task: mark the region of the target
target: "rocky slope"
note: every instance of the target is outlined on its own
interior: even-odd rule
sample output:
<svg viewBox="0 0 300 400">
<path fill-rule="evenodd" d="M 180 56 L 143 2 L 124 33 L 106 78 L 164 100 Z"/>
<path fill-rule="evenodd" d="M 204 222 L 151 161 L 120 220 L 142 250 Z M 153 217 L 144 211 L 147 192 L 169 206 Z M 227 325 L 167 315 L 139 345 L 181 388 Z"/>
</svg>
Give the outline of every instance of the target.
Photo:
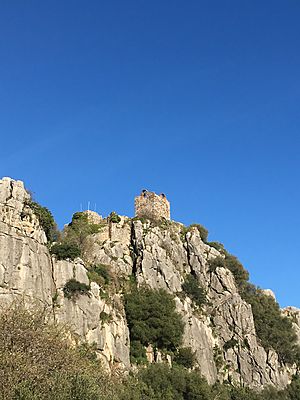
<svg viewBox="0 0 300 400">
<path fill-rule="evenodd" d="M 119 222 L 113 223 L 107 219 L 101 219 L 101 231 L 87 238 L 85 243 L 84 262 L 78 258 L 73 261 L 58 261 L 50 255 L 45 234 L 36 217 L 26 203 L 29 198 L 22 182 L 4 178 L 0 182 L 0 306 L 22 296 L 27 302 L 39 301 L 50 307 L 56 320 L 69 323 L 80 338 L 96 344 L 99 355 L 109 367 L 118 366 L 129 369 L 130 365 L 129 352 L 130 342 L 120 287 L 134 275 L 139 286 L 145 284 L 154 289 L 162 288 L 175 295 L 177 311 L 181 313 L 185 324 L 184 346 L 189 346 L 195 351 L 198 367 L 210 384 L 219 379 L 253 387 L 259 387 L 271 384 L 281 388 L 288 384 L 292 371 L 286 366 L 281 364 L 276 353 L 271 350 L 265 352 L 256 335 L 251 306 L 240 297 L 232 273 L 225 268 L 217 267 L 215 271 L 209 270 L 209 260 L 221 255 L 219 252 L 202 241 L 197 227 L 185 232 L 182 224 L 166 221 L 158 226 L 151 226 L 149 222 L 122 217 Z M 115 289 L 103 297 L 103 289 L 95 282 L 91 282 L 90 296 L 80 295 L 73 299 L 65 298 L 63 291 L 64 285 L 72 278 L 89 285 L 86 265 L 98 264 L 110 265 L 115 277 Z M 190 273 L 195 276 L 207 292 L 208 303 L 203 312 L 195 312 L 191 299 L 182 295 L 182 285 L 185 275 Z M 299 310 L 286 310 L 294 315 L 293 319 L 299 333 Z M 231 341 L 234 345 L 226 346 Z"/>
</svg>

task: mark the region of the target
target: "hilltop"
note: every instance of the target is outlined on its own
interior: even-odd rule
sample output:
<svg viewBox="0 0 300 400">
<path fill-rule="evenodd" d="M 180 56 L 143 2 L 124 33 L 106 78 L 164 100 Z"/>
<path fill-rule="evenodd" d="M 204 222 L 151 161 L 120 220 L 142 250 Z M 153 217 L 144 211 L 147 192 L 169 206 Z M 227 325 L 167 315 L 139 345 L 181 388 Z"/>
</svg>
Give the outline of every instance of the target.
<svg viewBox="0 0 300 400">
<path fill-rule="evenodd" d="M 211 384 L 218 382 L 261 390 L 270 385 L 281 390 L 289 384 L 299 365 L 300 311 L 294 308 L 281 310 L 270 292 L 261 290 L 248 282 L 248 273 L 234 256 L 228 253 L 220 243 L 208 241 L 207 230 L 198 224 L 187 227 L 171 219 L 169 203 L 165 195 L 144 191 L 136 199 L 136 217 L 118 216 L 115 212 L 104 218 L 92 211 L 75 213 L 63 232 L 59 232 L 50 211 L 34 202 L 21 181 L 4 178 L 0 182 L 0 305 L 4 306 L 22 297 L 27 305 L 37 302 L 49 309 L 56 322 L 69 324 L 79 341 L 94 344 L 96 353 L 107 370 L 118 369 L 129 372 L 138 365 L 152 364 L 180 365 L 187 370 L 195 370 Z"/>
</svg>

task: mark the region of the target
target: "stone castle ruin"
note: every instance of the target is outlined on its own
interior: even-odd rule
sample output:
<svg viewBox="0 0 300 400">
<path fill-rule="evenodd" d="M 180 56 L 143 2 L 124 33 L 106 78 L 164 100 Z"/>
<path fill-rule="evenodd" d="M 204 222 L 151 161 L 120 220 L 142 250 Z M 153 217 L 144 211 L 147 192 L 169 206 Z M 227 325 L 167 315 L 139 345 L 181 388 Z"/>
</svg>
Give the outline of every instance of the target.
<svg viewBox="0 0 300 400">
<path fill-rule="evenodd" d="M 170 204 L 166 197 L 163 193 L 158 195 L 158 194 L 146 190 L 142 190 L 141 194 L 135 198 L 135 217 L 142 218 L 146 218 L 152 220 L 159 220 L 163 218 L 169 220 L 170 220 Z"/>
</svg>

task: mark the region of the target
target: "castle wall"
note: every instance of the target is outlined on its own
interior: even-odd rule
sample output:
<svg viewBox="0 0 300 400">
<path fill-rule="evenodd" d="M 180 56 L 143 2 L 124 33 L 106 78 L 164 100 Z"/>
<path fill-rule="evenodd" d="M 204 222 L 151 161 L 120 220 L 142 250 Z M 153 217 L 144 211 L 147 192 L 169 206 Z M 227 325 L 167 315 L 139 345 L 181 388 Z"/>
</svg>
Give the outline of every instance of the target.
<svg viewBox="0 0 300 400">
<path fill-rule="evenodd" d="M 153 220 L 159 220 L 163 218 L 170 220 L 170 203 L 163 194 L 158 195 L 153 192 L 143 191 L 140 196 L 135 197 L 135 216 L 141 218 L 145 218 Z"/>
</svg>

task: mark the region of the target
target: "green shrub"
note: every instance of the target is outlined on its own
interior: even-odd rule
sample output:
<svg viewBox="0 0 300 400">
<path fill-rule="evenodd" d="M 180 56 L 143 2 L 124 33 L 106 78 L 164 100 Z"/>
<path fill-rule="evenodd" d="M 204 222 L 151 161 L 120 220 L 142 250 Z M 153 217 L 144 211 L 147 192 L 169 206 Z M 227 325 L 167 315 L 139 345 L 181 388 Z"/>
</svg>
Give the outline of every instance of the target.
<svg viewBox="0 0 300 400">
<path fill-rule="evenodd" d="M 75 244 L 82 250 L 86 239 L 88 236 L 99 232 L 101 225 L 99 224 L 95 224 L 89 221 L 87 213 L 83 212 L 75 212 L 72 217 L 72 221 L 64 229 L 62 243 L 70 243 Z"/>
<path fill-rule="evenodd" d="M 228 253 L 226 253 L 225 260 L 225 264 L 226 268 L 230 270 L 233 274 L 236 282 L 237 284 L 240 288 L 244 285 L 245 285 L 249 278 L 249 273 L 245 269 L 243 266 L 236 257 Z"/>
<path fill-rule="evenodd" d="M 213 272 L 218 268 L 223 267 L 221 268 L 226 268 L 225 261 L 226 260 L 222 257 L 218 256 L 214 258 L 209 260 L 209 269 L 212 273 Z"/>
<path fill-rule="evenodd" d="M 120 216 L 116 213 L 115 212 L 111 212 L 110 216 L 109 218 L 112 223 L 119 223 L 121 220 Z"/>
<path fill-rule="evenodd" d="M 159 400 L 163 399 L 168 400 L 213 400 L 211 388 L 203 377 L 197 372 L 192 371 L 190 372 L 182 368 L 178 367 L 169 368 L 166 364 L 153 364 L 140 370 L 136 377 L 138 381 L 138 385 L 135 390 L 140 395 L 135 397 L 135 399 L 144 400 Z"/>
<path fill-rule="evenodd" d="M 202 241 L 207 242 L 208 234 L 208 230 L 203 226 L 199 224 L 192 224 L 188 227 L 191 228 L 193 228 L 194 227 L 198 229 L 200 236 L 202 240 Z"/>
<path fill-rule="evenodd" d="M 100 314 L 100 316 L 99 316 L 101 321 L 103 324 L 108 323 L 112 321 L 112 317 L 111 314 L 105 313 L 107 312 L 102 311 Z"/>
<path fill-rule="evenodd" d="M 196 278 L 191 274 L 187 276 L 187 277 L 182 285 L 182 288 L 185 293 L 192 299 L 193 303 L 199 307 L 200 307 L 206 303 L 207 301 L 204 289 L 200 287 L 198 282 Z"/>
<path fill-rule="evenodd" d="M 292 400 L 300 400 L 300 376 L 296 375 L 295 375 L 292 380 L 290 385 L 286 388 L 285 392 L 287 392 L 288 398 Z"/>
<path fill-rule="evenodd" d="M 241 387 L 225 384 L 217 383 L 212 386 L 208 385 L 204 378 L 202 378 L 198 372 L 194 371 L 190 372 L 182 368 L 175 366 L 171 368 L 163 364 L 151 364 L 147 368 L 143 368 L 135 375 L 130 377 L 126 383 L 126 388 L 123 393 L 122 400 L 159 400 L 163 399 L 168 400 L 300 400 L 300 392 L 299 377 L 295 377 L 285 390 L 278 391 L 273 387 L 266 388 L 260 392 L 245 387 Z"/>
<path fill-rule="evenodd" d="M 213 349 L 213 356 L 214 360 L 217 370 L 218 370 L 223 366 L 224 362 L 223 353 L 221 349 L 216 345 L 215 345 Z"/>
<path fill-rule="evenodd" d="M 192 351 L 190 347 L 186 347 L 184 348 L 179 348 L 177 352 L 174 357 L 174 362 L 177 364 L 189 369 L 193 368 L 194 365 L 196 360 L 195 357 L 195 353 L 193 352 Z"/>
<path fill-rule="evenodd" d="M 75 212 L 72 217 L 72 221 L 64 229 L 62 233 L 60 242 L 53 245 L 50 250 L 53 255 L 54 253 L 59 260 L 65 259 L 69 259 L 73 260 L 77 257 L 83 255 L 84 245 L 86 239 L 88 235 L 94 234 L 98 232 L 101 226 L 98 224 L 89 223 L 88 216 L 85 212 Z"/>
<path fill-rule="evenodd" d="M 187 227 L 183 226 L 181 228 L 181 238 L 183 242 L 185 239 L 186 234 L 192 229 L 190 228 L 197 228 L 198 231 L 202 240 L 202 241 L 207 242 L 208 235 L 208 231 L 206 228 L 199 224 L 191 224 L 191 225 Z"/>
<path fill-rule="evenodd" d="M 76 244 L 68 243 L 55 243 L 50 249 L 51 254 L 55 255 L 56 256 L 58 260 L 69 259 L 73 260 L 81 255 L 81 252 L 79 248 Z"/>
<path fill-rule="evenodd" d="M 55 240 L 57 236 L 57 228 L 52 214 L 47 208 L 42 206 L 36 202 L 30 200 L 26 203 L 31 209 L 38 219 L 41 226 L 45 233 L 47 238 L 50 242 Z"/>
<path fill-rule="evenodd" d="M 130 337 L 132 341 L 139 341 L 142 345 L 147 346 L 150 344 L 159 349 L 165 350 L 175 350 L 181 343 L 184 327 L 181 316 L 177 313 L 173 296 L 162 290 L 152 290 L 144 287 L 129 294 L 125 295 L 125 305 L 126 315 L 130 332 Z"/>
<path fill-rule="evenodd" d="M 72 217 L 72 220 L 70 224 L 73 224 L 79 221 L 83 221 L 87 223 L 88 223 L 88 215 L 86 213 L 82 212 L 75 212 Z"/>
<path fill-rule="evenodd" d="M 265 295 L 261 290 L 248 283 L 244 288 L 241 294 L 244 300 L 251 304 L 254 320 L 256 332 L 264 348 L 267 349 L 273 348 L 277 353 L 281 362 L 290 363 L 296 362 L 300 366 L 300 349 L 297 343 L 297 337 L 294 331 L 292 323 L 287 317 L 282 316 L 278 303 L 270 296 Z"/>
<path fill-rule="evenodd" d="M 88 218 L 88 214 L 85 212 L 77 212 L 73 214 L 71 223 L 68 226 L 72 228 L 75 232 L 83 234 L 85 237 L 92 234 L 98 233 L 102 225 L 91 222 L 90 222 Z"/>
<path fill-rule="evenodd" d="M 69 279 L 71 280 L 67 281 L 63 288 L 64 296 L 69 299 L 76 297 L 78 295 L 89 295 L 90 286 L 89 288 L 89 286 L 74 279 Z"/>
<path fill-rule="evenodd" d="M 143 217 L 136 217 L 138 216 L 134 217 L 130 220 L 135 221 L 141 221 L 142 224 L 146 224 L 149 220 L 147 218 Z"/>
<path fill-rule="evenodd" d="M 238 341 L 237 340 L 232 338 L 232 339 L 229 340 L 224 343 L 223 347 L 224 351 L 228 351 L 230 349 L 235 347 L 238 343 Z"/>
<path fill-rule="evenodd" d="M 236 257 L 226 252 L 225 253 L 225 258 L 219 256 L 209 261 L 209 270 L 213 272 L 214 271 L 215 271 L 217 267 L 221 267 L 229 269 L 232 273 L 235 279 L 235 281 L 238 287 L 241 288 L 246 284 L 249 278 L 249 273 L 245 270 L 243 266 Z"/>
<path fill-rule="evenodd" d="M 225 249 L 223 244 L 219 242 L 214 241 L 212 242 L 207 242 L 208 245 L 214 248 L 220 252 L 222 253 L 225 252 Z"/>
<path fill-rule="evenodd" d="M 91 355 L 91 351 L 82 351 L 82 346 L 78 347 L 73 346 L 77 339 L 65 327 L 51 322 L 53 316 L 42 308 L 31 308 L 29 312 L 22 303 L 14 303 L 1 309 L 0 314 L 0 400 L 68 400 L 72 399 L 77 400 L 116 400 L 115 394 L 115 382 L 113 387 L 112 380 L 104 371 L 99 361 Z"/>
<path fill-rule="evenodd" d="M 107 265 L 101 264 L 97 264 L 91 266 L 88 271 L 88 276 L 90 281 L 93 281 L 100 285 L 100 286 L 104 285 L 108 285 L 111 281 L 110 267 Z"/>
<path fill-rule="evenodd" d="M 140 364 L 146 364 L 148 363 L 146 355 L 146 350 L 145 348 L 140 341 L 136 340 L 134 340 L 130 342 L 130 357 L 131 363 Z"/>
</svg>

